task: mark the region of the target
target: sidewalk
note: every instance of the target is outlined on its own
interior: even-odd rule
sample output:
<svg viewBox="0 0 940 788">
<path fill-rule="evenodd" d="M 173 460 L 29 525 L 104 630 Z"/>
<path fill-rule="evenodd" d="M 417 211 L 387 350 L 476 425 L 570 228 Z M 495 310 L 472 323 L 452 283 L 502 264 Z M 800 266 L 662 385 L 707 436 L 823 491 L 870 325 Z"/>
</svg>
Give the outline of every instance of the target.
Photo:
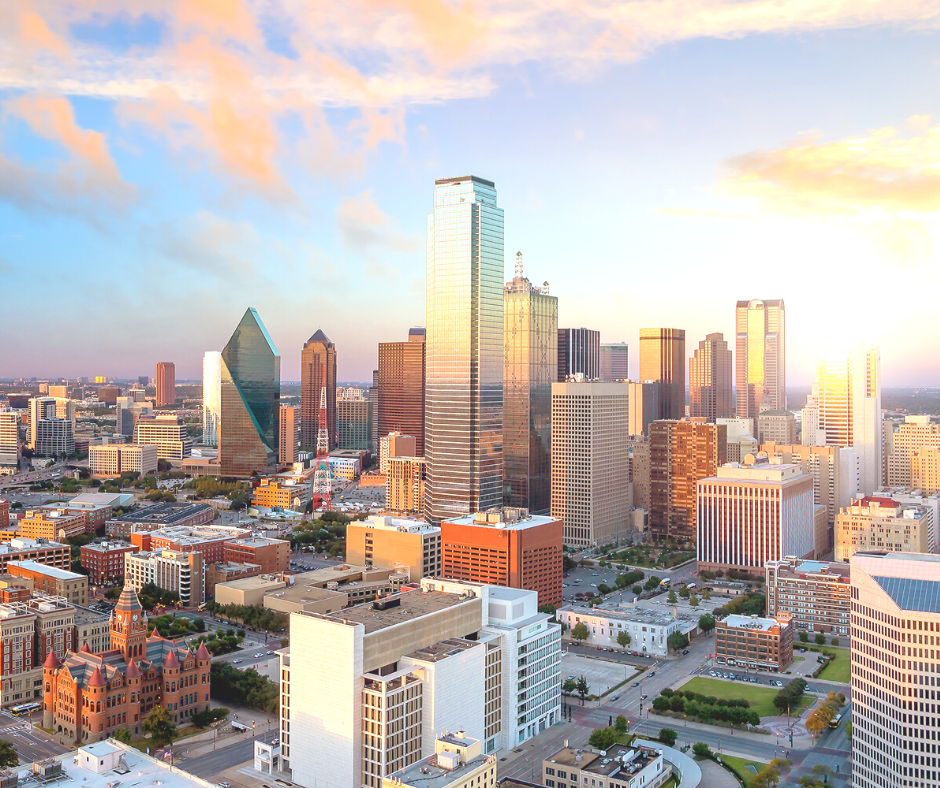
<svg viewBox="0 0 940 788">
<path fill-rule="evenodd" d="M 770 734 L 762 734 L 745 731 L 738 728 L 729 728 L 660 715 L 650 711 L 644 718 L 645 722 L 655 720 L 656 724 L 675 729 L 686 728 L 722 733 L 734 738 L 738 737 L 766 744 L 773 744 L 775 739 L 772 730 Z M 797 737 L 797 725 L 794 723 L 794 742 L 793 749 L 812 749 L 811 737 L 807 735 L 803 738 Z M 780 718 L 766 718 L 771 721 Z"/>
</svg>

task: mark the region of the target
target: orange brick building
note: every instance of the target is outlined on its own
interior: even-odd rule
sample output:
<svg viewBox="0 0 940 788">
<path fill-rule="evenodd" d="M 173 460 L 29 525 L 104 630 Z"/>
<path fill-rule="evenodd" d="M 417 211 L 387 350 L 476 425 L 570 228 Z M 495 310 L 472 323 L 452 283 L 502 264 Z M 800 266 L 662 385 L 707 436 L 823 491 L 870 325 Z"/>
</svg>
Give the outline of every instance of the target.
<svg viewBox="0 0 940 788">
<path fill-rule="evenodd" d="M 504 508 L 490 510 L 469 516 L 443 521 L 441 525 L 441 576 L 449 579 L 464 580 L 514 588 L 538 591 L 538 605 L 560 605 L 562 601 L 562 579 L 563 521 L 549 516 L 530 515 L 527 509 Z"/>
<path fill-rule="evenodd" d="M 224 562 L 234 564 L 253 564 L 261 566 L 262 573 L 271 573 L 286 571 L 290 568 L 290 541 L 255 536 L 227 541 L 224 546 Z"/>
</svg>

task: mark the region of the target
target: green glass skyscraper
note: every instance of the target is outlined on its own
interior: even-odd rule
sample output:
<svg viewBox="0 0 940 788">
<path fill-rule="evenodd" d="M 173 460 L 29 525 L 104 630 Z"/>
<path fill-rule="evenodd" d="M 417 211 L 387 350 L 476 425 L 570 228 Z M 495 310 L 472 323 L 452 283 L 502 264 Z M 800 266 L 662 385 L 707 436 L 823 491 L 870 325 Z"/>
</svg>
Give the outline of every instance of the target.
<svg viewBox="0 0 940 788">
<path fill-rule="evenodd" d="M 256 310 L 248 308 L 222 353 L 221 376 L 221 415 L 219 429 L 219 455 L 222 477 L 246 478 L 256 474 L 276 471 L 279 443 L 280 357 Z"/>
</svg>

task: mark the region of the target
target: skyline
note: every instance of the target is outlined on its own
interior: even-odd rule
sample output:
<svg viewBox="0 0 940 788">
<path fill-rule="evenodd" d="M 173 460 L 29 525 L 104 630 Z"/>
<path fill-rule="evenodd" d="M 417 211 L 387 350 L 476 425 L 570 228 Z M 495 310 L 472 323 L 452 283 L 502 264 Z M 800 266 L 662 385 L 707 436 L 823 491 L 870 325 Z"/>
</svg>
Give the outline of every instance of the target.
<svg viewBox="0 0 940 788">
<path fill-rule="evenodd" d="M 628 342 L 632 377 L 637 376 L 640 327 L 684 328 L 688 355 L 708 333 L 721 332 L 732 345 L 736 300 L 779 297 L 787 303 L 787 378 L 794 386 L 811 384 L 817 356 L 861 341 L 880 345 L 886 386 L 940 385 L 928 290 L 916 282 L 934 271 L 940 128 L 932 89 L 940 14 L 927 2 L 875 2 L 858 8 L 805 0 L 794 14 L 767 2 L 692 4 L 680 15 L 647 3 L 525 5 L 367 2 L 317 10 L 318 27 L 304 4 L 196 3 L 124 10 L 105 0 L 70 8 L 40 0 L 19 4 L 0 37 L 9 65 L 0 75 L 0 279 L 19 295 L 9 301 L 7 344 L 0 360 L 0 377 L 96 374 L 134 378 L 171 359 L 181 379 L 199 379 L 203 352 L 220 349 L 245 308 L 258 309 L 283 357 L 285 379 L 298 380 L 302 342 L 320 327 L 335 341 L 340 380 L 370 380 L 379 342 L 404 340 L 410 326 L 424 325 L 425 224 L 436 178 L 473 175 L 495 181 L 506 217 L 504 281 L 512 279 L 512 254 L 522 250 L 528 276 L 559 297 L 559 326 L 597 329 L 603 342 Z M 869 295 L 892 283 L 899 292 L 889 309 Z"/>
</svg>

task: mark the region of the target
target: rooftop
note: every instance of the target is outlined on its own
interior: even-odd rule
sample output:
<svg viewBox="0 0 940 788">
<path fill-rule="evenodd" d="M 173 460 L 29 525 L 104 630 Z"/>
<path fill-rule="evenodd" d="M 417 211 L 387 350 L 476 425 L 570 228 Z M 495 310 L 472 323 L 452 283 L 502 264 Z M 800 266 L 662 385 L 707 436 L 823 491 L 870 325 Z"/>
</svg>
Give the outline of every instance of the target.
<svg viewBox="0 0 940 788">
<path fill-rule="evenodd" d="M 74 497 L 67 503 L 73 505 L 85 503 L 102 506 L 106 505 L 115 506 L 122 506 L 133 500 L 133 494 L 115 493 L 83 493 Z"/>
<path fill-rule="evenodd" d="M 428 662 L 439 662 L 449 657 L 463 652 L 480 645 L 481 641 L 472 641 L 461 638 L 450 638 L 417 650 L 406 655 L 413 659 Z"/>
<path fill-rule="evenodd" d="M 225 541 L 250 536 L 250 529 L 225 526 L 200 525 L 202 526 L 177 526 L 160 528 L 149 533 L 152 539 L 165 539 L 182 547 L 189 545 L 198 544 L 209 541 Z"/>
<path fill-rule="evenodd" d="M 731 628 L 746 629 L 766 631 L 770 631 L 779 627 L 778 619 L 762 617 L 731 614 L 724 619 L 724 623 Z"/>
<path fill-rule="evenodd" d="M 849 562 L 801 560 L 795 557 L 789 556 L 779 561 L 768 561 L 766 566 L 778 568 L 778 574 L 785 575 L 810 574 L 822 574 L 840 578 L 850 578 L 850 567 Z"/>
<path fill-rule="evenodd" d="M 467 516 L 445 519 L 446 523 L 464 526 L 473 526 L 490 527 L 499 529 L 516 530 L 541 526 L 550 523 L 559 522 L 558 518 L 547 516 L 530 514 L 528 509 L 508 507 L 502 507 L 479 512 Z"/>
<path fill-rule="evenodd" d="M 120 522 L 158 524 L 172 525 L 174 523 L 187 518 L 198 512 L 213 508 L 209 504 L 180 502 L 167 502 L 153 505 L 112 518 Z"/>
<path fill-rule="evenodd" d="M 440 527 L 432 525 L 426 521 L 417 519 L 392 517 L 380 515 L 373 515 L 364 521 L 354 521 L 348 524 L 352 526 L 380 530 L 386 530 L 413 533 L 440 533 Z M 414 458 L 399 458 L 403 459 L 416 459 Z"/>
<path fill-rule="evenodd" d="M 17 567 L 22 569 L 39 573 L 61 580 L 78 580 L 87 577 L 84 575 L 61 569 L 31 560 L 24 560 L 22 561 L 11 561 L 7 563 L 8 568 L 13 567 Z"/>
<path fill-rule="evenodd" d="M 61 543 L 41 539 L 37 540 L 25 537 L 19 537 L 6 542 L 0 543 L 0 554 L 35 550 L 38 549 L 52 549 L 54 548 L 67 549 L 68 545 Z"/>
<path fill-rule="evenodd" d="M 449 753 L 439 753 L 428 757 L 416 762 L 405 768 L 393 773 L 390 778 L 405 785 L 416 786 L 423 788 L 443 788 L 456 782 L 465 780 L 470 774 L 484 766 L 493 759 L 492 756 L 480 755 L 473 758 L 468 762 L 460 761 L 455 768 L 451 768 L 438 765 L 438 755 L 448 758 Z"/>
<path fill-rule="evenodd" d="M 565 605 L 558 610 L 567 611 L 588 616 L 606 617 L 610 619 L 663 626 L 682 620 L 670 612 L 657 610 L 649 608 L 629 605 L 619 606 L 615 608 L 598 607 L 592 608 L 586 605 Z"/>
<path fill-rule="evenodd" d="M 415 590 L 384 598 L 380 601 L 399 599 L 399 604 L 384 609 L 377 609 L 372 602 L 359 605 L 322 616 L 324 618 L 350 625 L 362 624 L 365 628 L 365 633 L 369 634 L 417 618 L 473 601 L 480 601 L 477 597 L 439 591 Z"/>
<path fill-rule="evenodd" d="M 237 538 L 229 540 L 229 544 L 236 544 L 242 547 L 249 547 L 254 548 L 272 545 L 289 544 L 285 540 L 269 538 L 254 534 L 246 537 Z"/>
<path fill-rule="evenodd" d="M 135 546 L 127 542 L 118 540 L 109 540 L 100 542 L 93 542 L 82 546 L 82 550 L 91 550 L 99 552 L 104 552 L 118 550 L 133 550 Z"/>
<path fill-rule="evenodd" d="M 630 777 L 661 756 L 658 751 L 644 747 L 633 747 L 617 744 L 602 753 L 566 747 L 546 759 L 546 763 L 553 763 L 577 768 L 582 771 L 607 777 L 613 777 L 630 782 Z"/>
<path fill-rule="evenodd" d="M 108 622 L 111 614 L 76 605 L 73 605 L 75 611 L 74 620 L 77 625 Z"/>
</svg>

